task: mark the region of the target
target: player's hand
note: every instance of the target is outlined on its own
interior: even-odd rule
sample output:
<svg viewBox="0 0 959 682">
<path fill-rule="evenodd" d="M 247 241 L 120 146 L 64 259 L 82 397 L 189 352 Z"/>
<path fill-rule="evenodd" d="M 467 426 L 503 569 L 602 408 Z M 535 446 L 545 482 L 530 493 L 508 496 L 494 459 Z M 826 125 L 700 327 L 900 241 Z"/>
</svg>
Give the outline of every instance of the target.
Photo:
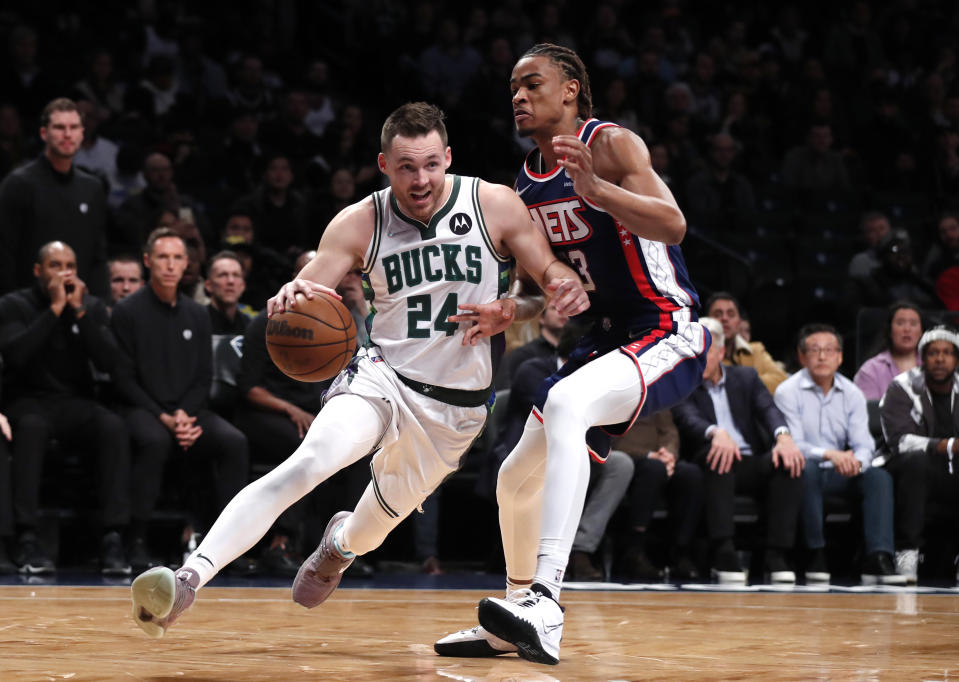
<svg viewBox="0 0 959 682">
<path fill-rule="evenodd" d="M 713 434 L 711 445 L 706 457 L 706 461 L 710 469 L 720 474 L 727 474 L 731 469 L 734 461 L 741 461 L 741 454 L 739 448 L 729 434 L 724 429 L 717 429 Z"/>
<path fill-rule="evenodd" d="M 67 303 L 67 299 L 66 282 L 65 277 L 68 271 L 61 271 L 53 274 L 47 284 L 47 290 L 51 303 L 51 308 L 58 317 L 62 312 Z"/>
<path fill-rule="evenodd" d="M 845 477 L 852 477 L 858 474 L 861 468 L 861 463 L 856 459 L 852 450 L 839 451 L 837 450 L 828 450 L 823 454 L 823 458 L 831 462 L 838 473 Z"/>
<path fill-rule="evenodd" d="M 791 478 L 796 478 L 802 475 L 802 472 L 805 466 L 805 458 L 789 434 L 780 434 L 772 451 L 772 458 L 774 466 L 783 468 L 788 470 Z"/>
<path fill-rule="evenodd" d="M 550 302 L 558 312 L 570 317 L 589 309 L 590 301 L 581 281 L 577 279 L 554 278 L 546 286 L 546 291 L 550 298 Z"/>
<path fill-rule="evenodd" d="M 0 432 L 6 439 L 8 441 L 12 440 L 12 431 L 8 420 L 6 416 L 0 413 Z"/>
<path fill-rule="evenodd" d="M 516 303 L 513 299 L 506 298 L 483 304 L 462 303 L 458 305 L 458 309 L 465 312 L 447 317 L 449 322 L 469 324 L 464 334 L 462 345 L 475 345 L 480 339 L 498 334 L 508 328 L 512 323 L 515 317 Z"/>
<path fill-rule="evenodd" d="M 594 195 L 596 186 L 600 181 L 599 177 L 595 174 L 591 150 L 576 135 L 559 135 L 552 138 L 552 144 L 553 150 L 559 158 L 558 165 L 564 168 L 573 182 L 575 192 L 581 196 L 589 197 Z"/>
<path fill-rule="evenodd" d="M 324 293 L 342 301 L 341 296 L 333 289 L 309 280 L 297 278 L 282 286 L 276 295 L 267 301 L 267 310 L 269 318 L 277 313 L 281 313 L 294 308 L 296 303 L 296 294 L 301 294 L 308 299 L 312 299 L 316 293 Z"/>
<path fill-rule="evenodd" d="M 666 468 L 668 478 L 672 476 L 675 470 L 676 457 L 673 453 L 664 447 L 660 447 L 657 451 L 649 453 L 649 457 L 663 462 Z"/>
<path fill-rule="evenodd" d="M 75 310 L 80 310 L 83 306 L 83 296 L 87 289 L 85 284 L 75 273 L 71 273 L 64 278 L 64 288 L 66 292 L 66 302 Z"/>
<path fill-rule="evenodd" d="M 287 409 L 287 415 L 296 426 L 298 431 L 298 437 L 302 440 L 309 429 L 314 419 L 314 415 L 291 403 Z"/>
</svg>

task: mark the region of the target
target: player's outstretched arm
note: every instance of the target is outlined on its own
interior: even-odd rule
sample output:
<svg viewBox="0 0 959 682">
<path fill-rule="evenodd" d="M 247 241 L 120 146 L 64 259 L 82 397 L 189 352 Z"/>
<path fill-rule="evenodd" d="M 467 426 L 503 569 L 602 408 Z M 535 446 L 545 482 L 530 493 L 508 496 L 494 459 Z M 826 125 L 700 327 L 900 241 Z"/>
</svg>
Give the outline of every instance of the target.
<svg viewBox="0 0 959 682">
<path fill-rule="evenodd" d="M 267 300 L 267 311 L 270 316 L 295 306 L 297 293 L 311 299 L 315 293 L 325 293 L 340 299 L 334 288 L 350 270 L 362 265 L 366 250 L 372 237 L 375 221 L 372 199 L 367 198 L 344 209 L 330 222 L 317 249 L 317 254 L 298 274 L 293 280 L 283 285 L 275 296 Z"/>
<path fill-rule="evenodd" d="M 558 259 L 551 249 L 545 236 L 532 220 L 527 208 L 513 190 L 504 186 L 483 183 L 480 188 L 480 196 L 487 224 L 504 253 L 512 255 L 517 261 L 519 273 L 529 277 L 545 292 L 549 294 L 558 311 L 570 316 L 583 312 L 589 307 L 589 300 L 580 278 L 572 268 Z"/>
<path fill-rule="evenodd" d="M 600 131 L 590 148 L 574 135 L 561 135 L 553 138 L 553 149 L 560 157 L 559 165 L 564 167 L 572 180 L 577 194 L 585 197 L 611 215 L 630 232 L 645 239 L 679 245 L 685 234 L 686 226 L 685 219 L 672 193 L 652 168 L 647 147 L 640 137 L 625 128 L 605 128 Z"/>
</svg>

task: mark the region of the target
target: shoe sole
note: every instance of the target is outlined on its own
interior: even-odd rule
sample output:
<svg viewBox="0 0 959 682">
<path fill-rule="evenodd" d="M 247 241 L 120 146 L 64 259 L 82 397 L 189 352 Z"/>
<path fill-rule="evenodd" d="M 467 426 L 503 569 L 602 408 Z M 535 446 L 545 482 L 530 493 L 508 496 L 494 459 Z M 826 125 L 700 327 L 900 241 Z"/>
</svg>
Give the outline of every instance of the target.
<svg viewBox="0 0 959 682">
<path fill-rule="evenodd" d="M 887 576 L 865 575 L 861 575 L 861 582 L 863 585 L 874 586 L 878 585 L 895 586 L 906 586 L 908 583 L 908 579 L 903 576 L 897 576 L 894 578 Z"/>
<path fill-rule="evenodd" d="M 536 663 L 554 665 L 558 664 L 559 659 L 551 655 L 544 650 L 534 626 L 517 618 L 490 599 L 484 598 L 479 604 L 478 612 L 480 624 L 493 635 L 515 645 L 519 656 L 524 659 Z"/>
<path fill-rule="evenodd" d="M 805 575 L 805 582 L 807 586 L 826 586 L 830 584 L 832 574 L 823 572 L 807 572 Z"/>
<path fill-rule="evenodd" d="M 133 617 L 138 626 L 148 635 L 153 638 L 161 638 L 166 630 L 156 622 L 165 619 L 170 613 L 174 605 L 176 585 L 174 572 L 164 567 L 157 567 L 146 572 L 137 577 L 131 584 L 131 591 L 133 602 Z"/>
<path fill-rule="evenodd" d="M 780 585 L 794 585 L 796 582 L 795 572 L 791 571 L 777 571 L 767 575 L 769 584 Z"/>
<path fill-rule="evenodd" d="M 128 576 L 132 574 L 132 569 L 129 565 L 124 567 L 112 568 L 101 568 L 101 575 L 108 576 Z"/>
<path fill-rule="evenodd" d="M 719 571 L 715 569 L 711 569 L 711 577 L 720 584 L 740 584 L 744 585 L 746 583 L 747 577 L 745 572 Z"/>
<path fill-rule="evenodd" d="M 455 642 L 446 642 L 439 641 L 434 644 L 434 650 L 438 655 L 448 657 L 481 658 L 494 657 L 517 652 L 516 648 L 505 650 L 495 649 L 486 639 L 476 639 L 472 640 L 462 640 Z"/>
</svg>

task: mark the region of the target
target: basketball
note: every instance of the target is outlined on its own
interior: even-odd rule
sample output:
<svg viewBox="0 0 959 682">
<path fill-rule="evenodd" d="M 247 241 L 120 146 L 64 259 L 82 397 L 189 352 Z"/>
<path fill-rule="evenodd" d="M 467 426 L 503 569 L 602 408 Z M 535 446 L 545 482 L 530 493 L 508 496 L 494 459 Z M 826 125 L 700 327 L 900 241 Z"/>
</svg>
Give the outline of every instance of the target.
<svg viewBox="0 0 959 682">
<path fill-rule="evenodd" d="M 353 318 L 342 302 L 327 294 L 315 293 L 311 300 L 298 293 L 295 308 L 276 314 L 268 320 L 266 328 L 266 343 L 269 355 L 276 366 L 289 377 L 303 382 L 318 382 L 334 377 L 349 363 L 356 349 L 356 328 Z"/>
</svg>

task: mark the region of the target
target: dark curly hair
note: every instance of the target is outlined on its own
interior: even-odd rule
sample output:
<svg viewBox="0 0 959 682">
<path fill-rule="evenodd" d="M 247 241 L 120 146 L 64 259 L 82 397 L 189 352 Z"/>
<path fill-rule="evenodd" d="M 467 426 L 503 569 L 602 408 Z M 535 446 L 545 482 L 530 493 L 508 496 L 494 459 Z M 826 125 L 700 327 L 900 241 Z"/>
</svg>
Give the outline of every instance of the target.
<svg viewBox="0 0 959 682">
<path fill-rule="evenodd" d="M 589 77 L 584 64 L 580 57 L 572 49 L 549 43 L 538 43 L 525 52 L 521 58 L 540 56 L 546 57 L 559 67 L 567 80 L 578 80 L 580 87 L 577 100 L 578 116 L 584 120 L 589 119 L 592 115 L 592 98 Z"/>
</svg>

